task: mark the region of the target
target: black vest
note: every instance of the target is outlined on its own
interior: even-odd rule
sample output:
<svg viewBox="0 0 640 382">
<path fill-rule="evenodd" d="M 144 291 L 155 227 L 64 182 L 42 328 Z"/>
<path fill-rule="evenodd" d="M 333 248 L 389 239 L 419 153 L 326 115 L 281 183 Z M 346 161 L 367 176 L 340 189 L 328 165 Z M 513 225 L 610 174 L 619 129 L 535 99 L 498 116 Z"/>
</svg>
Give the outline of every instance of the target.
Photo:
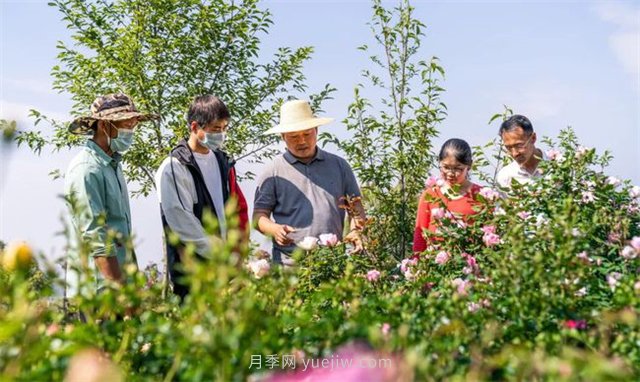
<svg viewBox="0 0 640 382">
<path fill-rule="evenodd" d="M 186 140 L 182 140 L 170 153 L 170 157 L 177 159 L 183 165 L 188 169 L 192 177 L 197 197 L 197 201 L 193 205 L 193 213 L 202 225 L 202 220 L 205 209 L 211 212 L 216 218 L 218 217 L 210 194 L 207 189 L 202 173 Z M 174 292 L 182 297 L 189 291 L 178 285 L 176 278 L 181 277 L 183 274 L 175 269 L 175 264 L 179 263 L 178 248 L 184 247 L 184 243 L 179 243 L 176 247 L 169 242 L 169 232 L 171 231 L 161 207 L 161 214 L 163 227 L 165 231 L 165 242 L 167 257 L 167 265 L 169 273 L 174 284 Z M 230 196 L 229 173 L 234 163 L 230 159 L 227 154 L 219 150 L 212 151 L 215 156 L 220 170 L 223 199 L 225 204 Z M 171 172 L 172 176 L 175 176 L 172 167 Z M 172 184 L 176 185 L 175 177 Z M 220 230 L 216 233 L 220 236 Z M 170 162 L 169 166 L 173 166 Z"/>
</svg>

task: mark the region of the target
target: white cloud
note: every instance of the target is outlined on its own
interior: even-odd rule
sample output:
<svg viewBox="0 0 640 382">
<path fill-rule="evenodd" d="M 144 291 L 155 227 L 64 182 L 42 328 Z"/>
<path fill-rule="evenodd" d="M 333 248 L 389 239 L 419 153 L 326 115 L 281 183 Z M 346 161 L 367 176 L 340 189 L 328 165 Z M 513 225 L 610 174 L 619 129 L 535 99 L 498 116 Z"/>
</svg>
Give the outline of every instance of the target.
<svg viewBox="0 0 640 382">
<path fill-rule="evenodd" d="M 611 47 L 618 58 L 621 62 L 626 71 L 637 76 L 640 75 L 640 30 L 635 32 L 621 33 L 617 33 L 609 37 L 609 40 Z"/>
<path fill-rule="evenodd" d="M 640 26 L 640 7 L 634 8 L 631 1 L 627 2 L 616 2 L 613 1 L 609 2 L 600 2 L 595 5 L 595 10 L 600 17 L 604 21 L 610 22 L 624 28 L 633 29 L 638 29 Z"/>
<path fill-rule="evenodd" d="M 640 6 L 635 6 L 635 2 L 600 2 L 594 8 L 595 11 L 602 20 L 610 23 L 616 26 L 617 30 L 609 37 L 609 44 L 612 50 L 626 71 L 634 77 L 638 89 L 640 89 Z"/>
</svg>

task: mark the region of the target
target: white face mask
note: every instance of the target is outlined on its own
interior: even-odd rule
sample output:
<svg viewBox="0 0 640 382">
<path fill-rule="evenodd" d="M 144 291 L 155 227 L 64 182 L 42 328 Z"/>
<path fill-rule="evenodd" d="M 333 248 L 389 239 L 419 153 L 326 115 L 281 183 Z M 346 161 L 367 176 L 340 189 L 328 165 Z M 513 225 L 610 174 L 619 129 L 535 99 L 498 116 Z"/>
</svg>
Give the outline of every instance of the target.
<svg viewBox="0 0 640 382">
<path fill-rule="evenodd" d="M 132 129 L 117 128 L 113 123 L 109 122 L 110 124 L 110 128 L 117 130 L 117 135 L 114 139 L 110 137 L 110 132 L 105 129 L 104 131 L 106 135 L 107 139 L 107 144 L 113 153 L 117 152 L 122 154 L 129 150 L 133 142 L 133 135 L 134 133 Z"/>
<path fill-rule="evenodd" d="M 203 146 L 207 147 L 212 150 L 217 150 L 222 149 L 226 136 L 226 132 L 216 132 L 214 133 L 205 133 L 205 138 L 199 141 Z"/>
<path fill-rule="evenodd" d="M 117 137 L 110 139 L 109 145 L 112 151 L 121 153 L 121 154 L 129 150 L 133 142 L 133 130 L 119 128 L 117 133 Z"/>
</svg>

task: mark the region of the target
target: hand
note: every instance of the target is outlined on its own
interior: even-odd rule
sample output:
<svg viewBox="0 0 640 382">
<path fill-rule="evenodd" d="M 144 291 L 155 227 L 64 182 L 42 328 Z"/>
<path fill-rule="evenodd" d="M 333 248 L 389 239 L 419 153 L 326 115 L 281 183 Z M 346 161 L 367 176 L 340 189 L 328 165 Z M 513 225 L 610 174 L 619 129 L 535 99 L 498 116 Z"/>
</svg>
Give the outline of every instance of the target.
<svg viewBox="0 0 640 382">
<path fill-rule="evenodd" d="M 273 237 L 278 245 L 285 246 L 289 245 L 293 243 L 292 239 L 288 237 L 288 234 L 296 231 L 295 229 L 287 225 L 277 225 L 277 227 L 273 233 Z"/>
<path fill-rule="evenodd" d="M 364 250 L 364 247 L 361 232 L 358 230 L 352 230 L 349 234 L 345 236 L 344 241 L 350 243 L 354 246 L 352 253 L 358 253 Z"/>
</svg>

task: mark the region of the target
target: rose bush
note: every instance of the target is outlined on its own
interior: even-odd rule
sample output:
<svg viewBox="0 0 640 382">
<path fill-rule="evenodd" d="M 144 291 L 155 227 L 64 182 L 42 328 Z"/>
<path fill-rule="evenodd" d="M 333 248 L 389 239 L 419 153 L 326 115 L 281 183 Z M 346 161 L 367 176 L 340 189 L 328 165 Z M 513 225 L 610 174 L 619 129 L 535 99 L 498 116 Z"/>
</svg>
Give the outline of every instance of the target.
<svg viewBox="0 0 640 382">
<path fill-rule="evenodd" d="M 544 176 L 529 186 L 515 184 L 508 197 L 500 197 L 496 190 L 486 189 L 478 195 L 478 213 L 463 225 L 455 215 L 444 213 L 440 220 L 439 236 L 422 255 L 397 262 L 389 253 L 351 253 L 347 245 L 330 236 L 306 239 L 310 244 L 296 254 L 297 267 L 282 269 L 259 259 L 244 261 L 244 267 L 233 253 L 235 242 L 216 247 L 207 262 L 186 261 L 193 293 L 182 305 L 174 296 L 163 298 L 161 284 L 143 272 L 128 268 L 125 287 L 110 285 L 106 290 L 70 299 L 68 306 L 54 297 L 53 288 L 31 288 L 24 277 L 4 272 L 0 278 L 0 370 L 3 378 L 23 380 L 58 380 L 64 377 L 75 354 L 96 354 L 108 361 L 104 367 L 97 360 L 86 367 L 125 375 L 127 380 L 244 380 L 250 377 L 272 380 L 293 380 L 309 375 L 301 370 L 307 360 L 335 357 L 345 347 L 363 349 L 363 355 L 391 360 L 394 370 L 378 367 L 371 375 L 387 378 L 424 380 L 463 379 L 631 380 L 640 378 L 640 226 L 640 191 L 627 181 L 613 180 L 603 171 L 611 157 L 580 146 L 571 130 L 561 132 L 558 143 L 548 142 L 556 150 L 552 159 L 541 164 Z M 284 365 L 284 355 L 297 366 Z"/>
</svg>

